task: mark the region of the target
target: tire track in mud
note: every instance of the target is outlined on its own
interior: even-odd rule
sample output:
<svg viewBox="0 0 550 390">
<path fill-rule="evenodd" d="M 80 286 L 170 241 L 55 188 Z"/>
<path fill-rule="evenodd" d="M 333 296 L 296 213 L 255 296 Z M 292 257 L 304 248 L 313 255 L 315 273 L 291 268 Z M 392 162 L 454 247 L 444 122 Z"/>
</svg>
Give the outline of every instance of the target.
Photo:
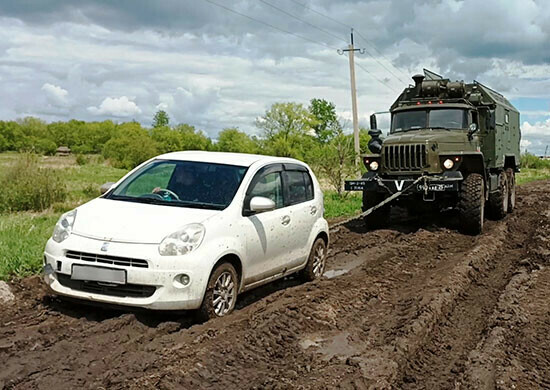
<svg viewBox="0 0 550 390">
<path fill-rule="evenodd" d="M 546 335 L 550 329 L 547 298 L 550 278 L 545 268 L 537 269 L 547 258 L 548 247 L 538 244 L 550 239 L 547 227 L 541 228 L 550 215 L 541 216 L 549 203 L 550 181 L 520 186 L 517 211 L 499 223 L 488 222 L 484 234 L 477 237 L 462 236 L 441 221 L 399 221 L 399 210 L 391 216 L 395 221 L 390 229 L 366 233 L 357 221 L 333 235 L 328 265 L 340 276 L 303 284 L 292 278 L 263 287 L 242 296 L 240 308 L 230 317 L 197 324 L 187 316 L 162 313 L 130 313 L 93 309 L 47 297 L 37 278 L 24 280 L 13 286 L 19 304 L 0 313 L 0 361 L 6 362 L 0 373 L 0 388 L 15 389 L 71 387 L 94 388 L 273 388 L 454 388 L 471 388 L 479 373 L 486 373 L 487 383 L 506 388 L 515 383 L 523 384 L 521 388 L 544 387 L 548 380 L 541 364 L 548 361 Z M 500 327 L 506 337 L 490 337 Z M 479 367 L 479 357 L 492 365 Z"/>
</svg>

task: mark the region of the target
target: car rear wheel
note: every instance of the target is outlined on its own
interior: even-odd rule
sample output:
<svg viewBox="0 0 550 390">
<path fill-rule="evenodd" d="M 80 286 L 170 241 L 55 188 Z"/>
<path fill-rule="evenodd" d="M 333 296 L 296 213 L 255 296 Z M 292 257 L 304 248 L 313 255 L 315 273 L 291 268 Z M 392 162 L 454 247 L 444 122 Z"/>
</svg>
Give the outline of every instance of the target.
<svg viewBox="0 0 550 390">
<path fill-rule="evenodd" d="M 200 316 L 203 320 L 207 320 L 218 317 L 222 317 L 231 313 L 235 307 L 238 291 L 238 277 L 234 267 L 229 263 L 222 263 L 211 274 L 202 304 L 199 310 Z"/>
<path fill-rule="evenodd" d="M 319 278 L 323 275 L 325 268 L 326 264 L 327 250 L 327 246 L 324 240 L 320 237 L 315 240 L 309 255 L 307 264 L 302 273 L 303 276 L 306 281 L 312 281 Z"/>
</svg>

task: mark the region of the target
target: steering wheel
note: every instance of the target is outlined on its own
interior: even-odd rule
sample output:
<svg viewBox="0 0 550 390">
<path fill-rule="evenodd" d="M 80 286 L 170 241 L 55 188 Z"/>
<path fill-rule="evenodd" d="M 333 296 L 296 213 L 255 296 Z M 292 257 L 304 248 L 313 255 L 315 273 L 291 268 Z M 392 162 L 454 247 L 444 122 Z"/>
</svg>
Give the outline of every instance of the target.
<svg viewBox="0 0 550 390">
<path fill-rule="evenodd" d="M 179 196 L 171 190 L 163 188 L 161 188 L 157 191 L 153 193 L 156 194 L 162 197 L 165 197 L 160 193 L 166 193 L 176 200 L 180 200 Z"/>
</svg>

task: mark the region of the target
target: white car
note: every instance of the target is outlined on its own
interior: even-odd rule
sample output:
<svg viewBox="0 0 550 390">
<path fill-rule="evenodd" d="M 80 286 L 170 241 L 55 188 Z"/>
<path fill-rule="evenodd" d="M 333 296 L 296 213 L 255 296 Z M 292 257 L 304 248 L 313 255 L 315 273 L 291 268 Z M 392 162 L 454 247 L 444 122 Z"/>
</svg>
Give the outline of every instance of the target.
<svg viewBox="0 0 550 390">
<path fill-rule="evenodd" d="M 226 315 L 234 309 L 238 294 L 281 277 L 300 271 L 306 280 L 318 278 L 324 273 L 329 237 L 328 223 L 324 218 L 323 194 L 315 177 L 308 165 L 293 159 L 245 154 L 188 151 L 169 153 L 153 158 L 134 169 L 99 197 L 61 216 L 46 246 L 44 254 L 44 280 L 55 293 L 84 300 L 163 310 L 199 309 L 204 318 Z"/>
</svg>

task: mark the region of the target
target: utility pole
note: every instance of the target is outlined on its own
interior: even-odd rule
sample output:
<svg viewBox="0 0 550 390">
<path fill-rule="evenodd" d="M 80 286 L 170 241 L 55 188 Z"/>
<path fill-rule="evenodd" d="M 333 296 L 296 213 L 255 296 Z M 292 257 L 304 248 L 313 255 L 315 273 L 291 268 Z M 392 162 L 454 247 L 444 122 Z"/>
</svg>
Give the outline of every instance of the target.
<svg viewBox="0 0 550 390">
<path fill-rule="evenodd" d="M 359 162 L 360 147 L 359 138 L 359 129 L 357 107 L 356 84 L 355 75 L 354 54 L 356 50 L 361 54 L 365 54 L 365 49 L 358 49 L 354 48 L 354 42 L 353 27 L 351 30 L 351 42 L 347 49 L 342 49 L 338 50 L 338 54 L 342 55 L 343 53 L 348 52 L 349 57 L 350 73 L 351 92 L 352 98 L 352 113 L 353 117 L 354 139 L 354 148 L 356 157 L 355 161 L 356 167 Z"/>
</svg>

